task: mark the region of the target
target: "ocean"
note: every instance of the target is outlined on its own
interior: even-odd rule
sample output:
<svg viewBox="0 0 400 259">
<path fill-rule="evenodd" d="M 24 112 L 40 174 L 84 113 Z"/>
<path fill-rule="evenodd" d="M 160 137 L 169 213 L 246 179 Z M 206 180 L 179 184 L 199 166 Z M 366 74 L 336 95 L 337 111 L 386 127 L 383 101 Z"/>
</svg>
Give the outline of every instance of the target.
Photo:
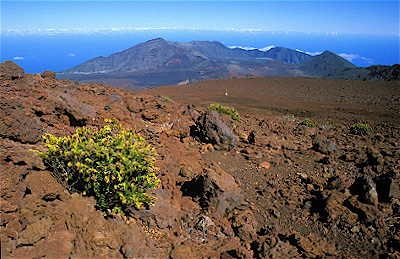
<svg viewBox="0 0 400 259">
<path fill-rule="evenodd" d="M 46 70 L 59 72 L 99 56 L 105 56 L 122 51 L 142 42 L 159 37 L 169 41 L 180 42 L 185 42 L 201 40 L 210 41 L 219 41 L 227 46 L 240 46 L 248 48 L 263 48 L 271 46 L 280 46 L 315 54 L 328 50 L 340 55 L 359 67 L 365 67 L 373 65 L 391 65 L 400 63 L 399 50 L 399 35 L 349 35 L 332 33 L 326 34 L 286 32 L 252 31 L 229 31 L 179 30 L 145 30 L 136 32 L 122 33 L 117 32 L 104 34 L 99 33 L 89 34 L 59 34 L 51 35 L 45 34 L 17 35 L 1 35 L 1 62 L 12 60 L 24 69 L 26 73 L 40 73 Z"/>
</svg>

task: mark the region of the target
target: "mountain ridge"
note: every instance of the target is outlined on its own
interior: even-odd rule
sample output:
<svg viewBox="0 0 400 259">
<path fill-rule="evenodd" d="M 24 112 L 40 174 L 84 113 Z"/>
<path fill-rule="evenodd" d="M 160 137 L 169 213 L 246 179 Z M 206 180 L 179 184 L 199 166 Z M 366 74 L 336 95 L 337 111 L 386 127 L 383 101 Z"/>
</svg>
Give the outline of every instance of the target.
<svg viewBox="0 0 400 259">
<path fill-rule="evenodd" d="M 271 59 L 280 61 L 291 64 L 306 60 L 312 56 L 301 52 L 280 47 L 274 48 L 265 52 L 258 50 L 249 51 L 241 49 L 231 49 L 217 41 L 193 41 L 186 43 L 169 42 L 161 38 L 156 38 L 146 42 L 138 44 L 121 52 L 115 53 L 107 57 L 97 57 L 72 68 L 60 72 L 59 74 L 82 74 L 126 72 L 129 73 L 142 71 L 146 71 L 150 72 L 156 69 L 168 70 L 175 69 L 187 69 L 208 61 L 251 61 L 255 62 L 257 58 Z"/>
<path fill-rule="evenodd" d="M 320 77 L 344 79 L 369 80 L 399 80 L 398 68 L 380 68 L 375 69 L 359 68 L 350 62 L 330 51 L 326 51 L 320 55 L 312 56 L 303 52 L 283 47 L 274 47 L 264 51 L 256 49 L 248 50 L 240 48 L 230 48 L 217 41 L 209 41 L 171 42 L 161 38 L 155 38 L 119 52 L 112 54 L 107 57 L 99 56 L 76 66 L 58 73 L 56 78 L 63 79 L 77 80 L 82 83 L 101 83 L 136 91 L 148 88 L 187 82 L 196 82 L 212 79 L 238 77 L 295 77 L 299 76 L 308 77 Z"/>
</svg>

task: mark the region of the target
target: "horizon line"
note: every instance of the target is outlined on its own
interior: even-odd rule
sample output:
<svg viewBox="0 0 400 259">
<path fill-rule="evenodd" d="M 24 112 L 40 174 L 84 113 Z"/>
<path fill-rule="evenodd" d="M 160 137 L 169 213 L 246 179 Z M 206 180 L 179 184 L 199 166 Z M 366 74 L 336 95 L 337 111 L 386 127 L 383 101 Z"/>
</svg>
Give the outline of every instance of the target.
<svg viewBox="0 0 400 259">
<path fill-rule="evenodd" d="M 377 36 L 382 35 L 391 36 L 400 36 L 400 33 L 386 33 L 380 34 L 374 33 L 370 34 L 366 33 L 342 32 L 331 32 L 309 31 L 276 30 L 253 28 L 190 28 L 168 27 L 97 27 L 93 28 L 50 28 L 28 29 L 3 29 L 0 31 L 0 35 L 5 36 L 14 36 L 37 35 L 47 35 L 49 36 L 75 34 L 107 34 L 128 33 L 132 32 L 155 31 L 166 31 L 171 30 L 180 31 L 223 31 L 227 32 L 260 33 L 297 34 L 330 35 L 334 36 L 341 35 L 364 35 Z"/>
</svg>

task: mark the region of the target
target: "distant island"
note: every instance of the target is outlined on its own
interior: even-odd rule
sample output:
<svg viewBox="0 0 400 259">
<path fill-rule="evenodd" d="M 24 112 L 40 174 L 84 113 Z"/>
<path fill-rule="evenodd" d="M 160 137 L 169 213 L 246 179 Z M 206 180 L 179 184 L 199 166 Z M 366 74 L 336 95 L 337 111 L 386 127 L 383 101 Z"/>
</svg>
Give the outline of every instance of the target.
<svg viewBox="0 0 400 259">
<path fill-rule="evenodd" d="M 237 48 L 230 48 L 216 41 L 193 41 L 186 43 L 169 42 L 161 38 L 155 38 L 118 53 L 113 54 L 107 57 L 97 57 L 72 68 L 57 73 L 57 78 L 64 79 L 77 80 L 82 83 L 102 83 L 135 91 L 165 85 L 184 84 L 220 78 L 249 77 L 317 77 L 356 80 L 367 80 L 386 81 L 399 80 L 400 65 L 386 66 L 374 66 L 366 68 L 359 68 L 340 56 L 328 51 L 316 56 L 312 56 L 300 51 L 282 47 L 274 47 L 266 51 L 256 49 L 248 50 Z"/>
</svg>

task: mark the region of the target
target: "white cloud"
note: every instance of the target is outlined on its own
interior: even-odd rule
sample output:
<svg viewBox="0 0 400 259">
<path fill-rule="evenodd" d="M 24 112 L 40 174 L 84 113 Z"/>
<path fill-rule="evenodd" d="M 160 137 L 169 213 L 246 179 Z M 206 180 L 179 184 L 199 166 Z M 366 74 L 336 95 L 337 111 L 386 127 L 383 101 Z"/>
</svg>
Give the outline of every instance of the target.
<svg viewBox="0 0 400 259">
<path fill-rule="evenodd" d="M 271 45 L 272 46 L 268 46 L 260 49 L 253 47 L 237 46 L 229 46 L 227 47 L 233 49 L 237 48 L 247 50 L 257 50 L 265 52 L 273 48 L 275 48 L 275 46 Z"/>
<path fill-rule="evenodd" d="M 374 59 L 372 59 L 360 56 L 356 54 L 349 54 L 345 53 L 342 53 L 338 54 L 338 55 L 346 59 L 351 62 L 352 62 L 356 60 L 362 60 L 367 62 L 368 63 L 372 64 L 374 63 Z"/>
<path fill-rule="evenodd" d="M 14 60 L 23 60 L 26 58 L 17 56 L 12 59 Z"/>
<path fill-rule="evenodd" d="M 296 49 L 296 51 L 307 54 L 313 56 L 319 55 L 323 53 L 323 52 L 318 51 L 314 52 L 305 51 L 298 49 Z"/>
<path fill-rule="evenodd" d="M 307 52 L 309 51 L 305 52 L 307 54 L 313 56 L 319 55 L 323 53 L 324 52 L 319 51 L 313 52 Z"/>
<path fill-rule="evenodd" d="M 112 27 L 110 28 L 100 27 L 98 28 L 64 28 L 66 29 L 59 28 L 29 29 L 25 30 L 15 29 L 2 29 L 0 33 L 3 35 L 19 36 L 24 35 L 54 35 L 77 34 L 102 34 L 104 35 L 120 33 L 132 33 L 142 31 L 158 31 L 177 30 L 188 31 L 186 30 L 199 31 L 220 31 L 231 32 L 254 33 L 261 32 L 274 33 L 273 31 L 269 30 L 254 28 L 246 28 L 242 29 L 238 28 L 219 28 L 215 29 L 193 28 L 164 27 Z"/>
<path fill-rule="evenodd" d="M 258 50 L 263 51 L 265 52 L 270 50 L 271 49 L 277 47 L 273 45 L 271 45 L 260 49 Z"/>
<path fill-rule="evenodd" d="M 353 60 L 359 58 L 359 56 L 354 54 L 350 54 L 342 53 L 338 55 L 352 62 Z"/>
<path fill-rule="evenodd" d="M 76 55 L 75 53 L 70 53 L 66 56 L 73 57 L 77 56 Z"/>
<path fill-rule="evenodd" d="M 258 48 L 251 47 L 237 46 L 228 46 L 228 48 L 233 49 L 237 48 L 247 50 L 255 50 Z"/>
</svg>

